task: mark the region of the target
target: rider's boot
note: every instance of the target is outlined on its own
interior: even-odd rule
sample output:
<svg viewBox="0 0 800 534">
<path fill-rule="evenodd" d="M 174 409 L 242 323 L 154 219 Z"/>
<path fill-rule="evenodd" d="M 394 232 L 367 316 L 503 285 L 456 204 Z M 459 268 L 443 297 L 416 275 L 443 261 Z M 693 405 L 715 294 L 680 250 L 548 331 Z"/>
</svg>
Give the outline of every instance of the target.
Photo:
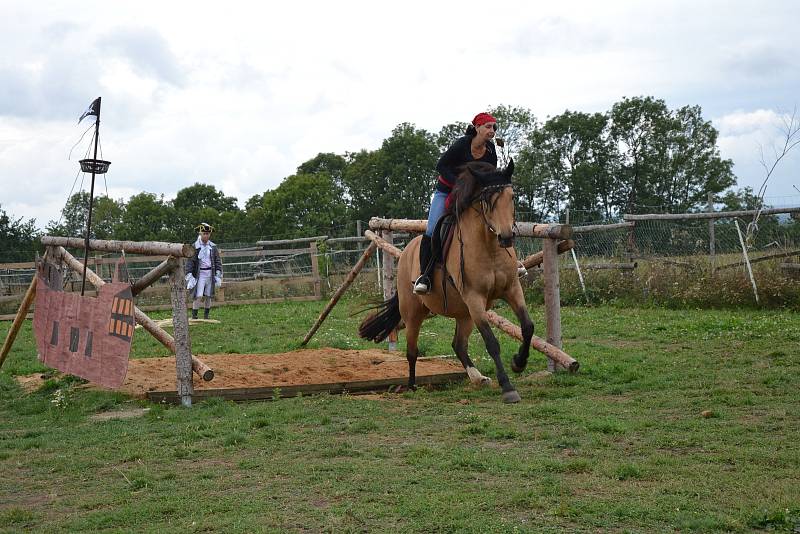
<svg viewBox="0 0 800 534">
<path fill-rule="evenodd" d="M 431 261 L 431 237 L 423 234 L 419 251 L 420 261 L 420 275 L 414 283 L 413 292 L 416 294 L 426 294 L 430 292 L 432 283 L 430 275 L 433 267 L 433 261 Z"/>
</svg>

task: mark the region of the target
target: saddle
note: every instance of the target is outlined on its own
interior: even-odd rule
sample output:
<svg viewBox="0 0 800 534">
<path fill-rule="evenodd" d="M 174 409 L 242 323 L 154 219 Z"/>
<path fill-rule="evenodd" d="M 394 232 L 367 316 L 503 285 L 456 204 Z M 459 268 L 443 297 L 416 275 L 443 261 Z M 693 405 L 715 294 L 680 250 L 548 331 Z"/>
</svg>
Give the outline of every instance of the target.
<svg viewBox="0 0 800 534">
<path fill-rule="evenodd" d="M 455 219 L 454 215 L 450 214 L 441 217 L 437 223 L 432 234 L 431 241 L 431 261 L 440 265 L 444 263 L 444 259 L 446 258 L 451 244 L 452 244 L 453 232 L 455 225 Z"/>
</svg>

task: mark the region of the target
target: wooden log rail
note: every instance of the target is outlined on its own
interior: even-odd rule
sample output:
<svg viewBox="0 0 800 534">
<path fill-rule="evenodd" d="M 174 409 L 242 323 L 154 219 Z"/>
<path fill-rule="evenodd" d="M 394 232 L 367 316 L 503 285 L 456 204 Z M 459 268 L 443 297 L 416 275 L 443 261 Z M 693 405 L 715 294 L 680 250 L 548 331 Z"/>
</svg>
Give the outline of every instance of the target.
<svg viewBox="0 0 800 534">
<path fill-rule="evenodd" d="M 540 224 L 525 222 L 517 222 L 517 236 L 559 239 L 564 240 L 572 237 L 572 227 L 568 225 L 558 224 Z M 389 230 L 393 231 L 397 230 L 421 233 L 424 232 L 427 226 L 427 221 L 423 220 L 395 219 L 388 219 L 373 217 L 369 223 L 370 229 L 374 231 L 379 230 Z"/>
<path fill-rule="evenodd" d="M 762 215 L 791 214 L 795 214 L 800 213 L 800 207 L 794 207 L 792 208 L 771 208 L 760 210 L 751 210 L 712 212 L 685 213 L 679 214 L 624 214 L 622 218 L 626 221 L 665 220 L 709 219 L 733 218 L 738 217 L 750 217 L 758 214 Z"/>
<path fill-rule="evenodd" d="M 626 262 L 624 263 L 589 263 L 580 265 L 580 269 L 593 270 L 632 270 L 636 269 L 638 264 L 635 262 Z M 572 263 L 564 266 L 565 269 L 570 269 L 574 270 L 577 268 Z"/>
<path fill-rule="evenodd" d="M 176 348 L 175 339 L 169 334 L 161 328 L 137 307 L 134 305 L 134 316 L 137 323 L 141 324 L 143 328 L 147 331 L 174 354 L 176 354 Z M 83 264 L 62 247 L 57 247 L 55 251 L 55 256 L 62 258 L 69 267 L 82 275 L 84 268 Z M 200 376 L 206 381 L 212 380 L 214 376 L 213 370 L 207 365 L 192 354 L 192 370 Z M 86 268 L 86 279 L 98 289 L 107 283 L 90 269 Z"/>
<path fill-rule="evenodd" d="M 749 258 L 749 263 L 751 264 L 776 259 L 794 256 L 800 254 L 800 250 L 795 250 L 791 251 L 783 251 L 781 252 L 768 254 L 753 258 Z M 713 271 L 716 272 L 721 270 L 739 267 L 747 264 L 745 260 L 735 262 L 717 266 Z"/>
<path fill-rule="evenodd" d="M 191 258 L 194 254 L 194 245 L 162 242 L 142 242 L 107 240 L 89 240 L 89 249 L 106 252 L 120 252 L 124 251 L 128 253 L 150 255 L 161 255 Z M 68 237 L 43 236 L 40 241 L 46 246 L 60 246 L 66 248 L 85 249 L 85 242 L 84 238 Z"/>
</svg>

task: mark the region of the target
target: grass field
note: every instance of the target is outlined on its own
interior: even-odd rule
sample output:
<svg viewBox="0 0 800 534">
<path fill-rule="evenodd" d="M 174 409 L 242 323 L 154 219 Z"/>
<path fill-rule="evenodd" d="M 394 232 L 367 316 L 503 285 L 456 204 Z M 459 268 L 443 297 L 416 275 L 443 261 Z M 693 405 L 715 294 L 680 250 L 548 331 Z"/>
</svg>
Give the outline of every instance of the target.
<svg viewBox="0 0 800 534">
<path fill-rule="evenodd" d="M 23 393 L 13 376 L 46 371 L 36 361 L 29 321 L 0 373 L 0 531 L 105 532 L 354 532 L 377 531 L 434 532 L 527 532 L 800 531 L 800 315 L 786 311 L 684 311 L 606 307 L 562 309 L 564 348 L 583 365 L 577 375 L 540 376 L 545 359 L 535 357 L 524 374 L 513 378 L 524 400 L 517 405 L 502 405 L 497 387 L 479 390 L 464 384 L 406 394 L 364 397 L 328 395 L 236 404 L 216 400 L 197 404 L 190 409 L 146 403 L 84 388 L 80 380 L 54 375 L 38 392 Z M 318 302 L 214 309 L 222 324 L 191 327 L 195 352 L 282 352 L 295 349 L 325 304 Z M 310 345 L 355 348 L 372 346 L 356 339 L 353 313 L 364 303 L 350 299 L 339 304 Z M 452 324 L 438 317 L 428 323 L 420 342 L 427 355 L 449 354 Z M 167 352 L 146 334 L 137 330 L 132 357 L 163 356 Z M 483 374 L 495 374 L 477 334 L 472 334 L 471 351 Z M 98 418 L 98 413 L 147 407 L 145 415 L 126 419 Z M 533 306 L 531 312 L 541 336 L 543 309 Z M 506 363 L 517 345 L 507 338 L 502 343 Z M 0 324 L 2 340 L 11 323 Z"/>
</svg>

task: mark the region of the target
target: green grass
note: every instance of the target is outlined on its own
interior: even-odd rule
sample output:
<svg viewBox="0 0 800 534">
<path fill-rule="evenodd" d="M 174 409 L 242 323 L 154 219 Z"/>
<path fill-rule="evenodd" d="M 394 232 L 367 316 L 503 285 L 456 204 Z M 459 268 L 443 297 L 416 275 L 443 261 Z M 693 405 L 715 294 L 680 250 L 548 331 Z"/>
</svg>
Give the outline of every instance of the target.
<svg viewBox="0 0 800 534">
<path fill-rule="evenodd" d="M 537 376 L 546 363 L 535 355 L 524 375 L 512 377 L 524 401 L 503 406 L 497 387 L 477 390 L 465 384 L 369 399 L 326 395 L 236 404 L 216 399 L 189 408 L 144 404 L 121 395 L 86 390 L 78 379 L 53 374 L 39 391 L 24 395 L 12 376 L 47 371 L 36 361 L 30 323 L 26 323 L 0 375 L 0 531 L 274 532 L 297 531 L 531 532 L 796 531 L 800 523 L 800 317 L 789 311 L 713 311 L 566 307 L 562 311 L 565 350 L 583 364 L 578 375 Z M 214 309 L 222 324 L 190 328 L 195 353 L 282 352 L 295 349 L 326 303 L 318 302 Z M 309 344 L 316 347 L 368 348 L 354 333 L 361 301 L 342 301 Z M 420 346 L 427 355 L 449 354 L 453 324 L 438 317 L 426 323 Z M 97 421 L 89 416 L 109 409 L 149 406 L 146 415 L 134 419 Z M 160 345 L 138 329 L 132 353 L 133 358 L 166 355 Z M 471 353 L 484 374 L 495 375 L 478 335 L 472 334 Z M 543 335 L 543 309 L 530 307 L 539 335 Z M 517 344 L 503 338 L 505 362 Z M 1 323 L 0 336 L 4 339 L 11 323 Z"/>
</svg>

